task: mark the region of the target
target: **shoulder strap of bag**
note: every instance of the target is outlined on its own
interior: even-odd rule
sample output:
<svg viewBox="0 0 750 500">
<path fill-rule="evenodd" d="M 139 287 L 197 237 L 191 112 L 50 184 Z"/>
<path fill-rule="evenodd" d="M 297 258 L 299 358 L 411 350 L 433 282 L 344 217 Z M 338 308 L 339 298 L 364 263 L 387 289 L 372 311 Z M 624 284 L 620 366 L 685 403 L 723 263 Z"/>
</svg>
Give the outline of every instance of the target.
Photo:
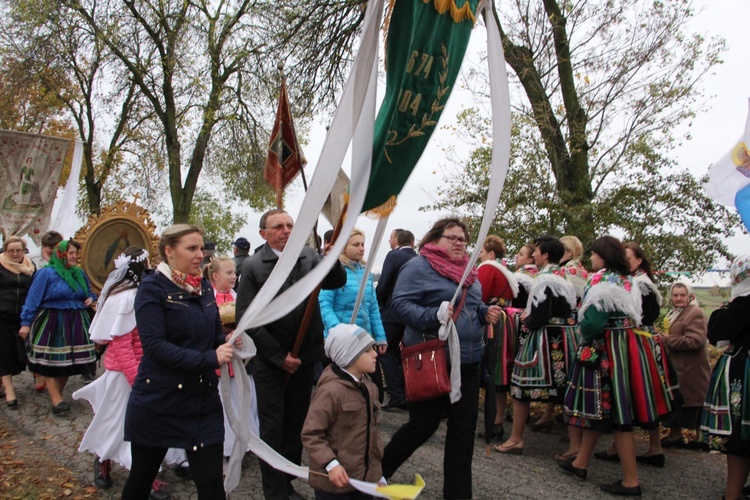
<svg viewBox="0 0 750 500">
<path fill-rule="evenodd" d="M 452 319 L 453 319 L 454 323 L 456 322 L 462 309 L 464 305 L 467 293 L 468 288 L 464 287 L 462 296 L 457 308 L 454 311 Z"/>
</svg>

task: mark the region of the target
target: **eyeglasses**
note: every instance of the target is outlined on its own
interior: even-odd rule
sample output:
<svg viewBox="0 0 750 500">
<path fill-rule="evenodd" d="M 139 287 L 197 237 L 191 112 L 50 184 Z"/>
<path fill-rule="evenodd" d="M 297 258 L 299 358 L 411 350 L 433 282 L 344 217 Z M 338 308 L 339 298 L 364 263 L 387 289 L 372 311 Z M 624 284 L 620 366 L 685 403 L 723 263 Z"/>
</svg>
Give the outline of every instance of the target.
<svg viewBox="0 0 750 500">
<path fill-rule="evenodd" d="M 455 244 L 457 243 L 462 244 L 466 244 L 467 240 L 465 238 L 461 237 L 446 235 L 442 235 L 441 238 L 446 238 L 451 244 Z"/>
<path fill-rule="evenodd" d="M 5 252 L 9 254 L 17 254 L 24 253 L 24 249 L 9 249 L 5 251 Z"/>
<path fill-rule="evenodd" d="M 278 231 L 284 229 L 285 227 L 290 230 L 293 229 L 294 225 L 293 223 L 280 223 L 273 226 L 268 226 L 264 229 L 270 229 Z"/>
</svg>

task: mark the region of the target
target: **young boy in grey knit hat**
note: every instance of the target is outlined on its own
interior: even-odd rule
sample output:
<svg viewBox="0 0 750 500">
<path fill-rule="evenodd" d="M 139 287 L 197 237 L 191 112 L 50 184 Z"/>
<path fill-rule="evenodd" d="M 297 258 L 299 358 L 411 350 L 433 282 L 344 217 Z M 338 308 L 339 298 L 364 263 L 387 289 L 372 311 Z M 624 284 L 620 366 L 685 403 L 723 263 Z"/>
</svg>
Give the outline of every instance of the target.
<svg viewBox="0 0 750 500">
<path fill-rule="evenodd" d="M 367 374 L 375 372 L 377 353 L 373 348 L 375 341 L 369 333 L 356 325 L 340 324 L 330 330 L 325 343 L 325 353 L 334 362 L 326 368 L 320 378 L 311 402 L 302 432 L 302 441 L 309 458 L 309 484 L 315 491 L 315 500 L 359 500 L 372 498 L 354 489 L 349 483 L 349 478 L 372 482 L 383 482 L 381 465 L 382 445 L 379 434 L 379 414 L 378 389 Z"/>
</svg>

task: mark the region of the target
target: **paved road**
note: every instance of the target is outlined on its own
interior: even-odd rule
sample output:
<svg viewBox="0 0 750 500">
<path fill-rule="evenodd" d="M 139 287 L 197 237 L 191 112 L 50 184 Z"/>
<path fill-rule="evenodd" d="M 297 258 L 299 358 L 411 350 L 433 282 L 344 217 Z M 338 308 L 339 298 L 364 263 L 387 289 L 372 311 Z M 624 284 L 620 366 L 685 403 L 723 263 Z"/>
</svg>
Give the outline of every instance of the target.
<svg viewBox="0 0 750 500">
<path fill-rule="evenodd" d="M 552 455 L 564 450 L 566 445 L 559 440 L 564 432 L 563 426 L 556 426 L 551 435 L 527 432 L 526 448 L 522 456 L 502 456 L 496 453 L 486 458 L 483 441 L 477 439 L 474 456 L 474 499 L 528 498 L 533 499 L 568 499 L 607 498 L 598 488 L 599 483 L 612 482 L 620 477 L 618 464 L 595 461 L 590 465 L 588 481 L 579 482 L 559 472 Z M 27 372 L 14 378 L 20 406 L 14 411 L 0 404 L 0 427 L 11 426 L 42 447 L 49 457 L 63 464 L 76 474 L 80 485 L 92 486 L 92 456 L 76 451 L 92 414 L 86 401 L 72 401 L 70 393 L 81 386 L 80 377 L 72 377 L 65 392 L 65 399 L 71 402 L 71 411 L 61 417 L 52 414 L 47 394 L 35 394 L 31 375 Z M 680 450 L 667 450 L 667 463 L 664 469 L 643 466 L 639 469 L 644 496 L 648 499 L 686 498 L 705 499 L 721 497 L 725 474 L 725 459 L 722 455 Z M 444 423 L 435 435 L 402 466 L 392 480 L 399 482 L 412 482 L 414 473 L 420 473 L 428 485 L 420 498 L 431 499 L 442 498 L 442 447 L 445 431 Z M 249 454 L 244 460 L 242 483 L 229 497 L 233 499 L 262 499 L 258 459 Z M 170 484 L 167 488 L 176 500 L 196 499 L 197 495 L 191 480 L 176 477 L 172 470 L 166 470 L 161 478 Z M 383 413 L 381 428 L 384 444 L 407 417 L 406 412 Z M 112 475 L 116 486 L 100 495 L 104 499 L 118 499 L 128 472 L 116 465 Z M 313 499 L 312 491 L 303 481 L 295 481 L 297 490 L 308 498 Z M 601 446 L 608 444 L 610 438 L 604 437 Z M 643 449 L 645 443 L 639 442 L 639 449 Z"/>
</svg>

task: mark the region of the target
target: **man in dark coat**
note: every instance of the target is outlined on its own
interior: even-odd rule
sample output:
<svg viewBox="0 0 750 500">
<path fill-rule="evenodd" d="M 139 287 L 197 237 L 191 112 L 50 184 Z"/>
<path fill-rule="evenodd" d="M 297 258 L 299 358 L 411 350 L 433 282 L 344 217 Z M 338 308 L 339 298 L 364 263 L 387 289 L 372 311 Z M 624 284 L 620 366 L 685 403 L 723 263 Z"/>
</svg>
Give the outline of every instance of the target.
<svg viewBox="0 0 750 500">
<path fill-rule="evenodd" d="M 234 288 L 236 292 L 238 289 L 241 276 L 241 269 L 242 265 L 249 255 L 250 243 L 245 237 L 239 237 L 232 243 L 234 256 L 233 260 L 235 264 L 235 270 L 237 278 Z"/>
<path fill-rule="evenodd" d="M 417 256 L 414 247 L 415 238 L 412 232 L 407 230 L 398 230 L 397 236 L 396 247 L 387 254 L 377 286 L 376 293 L 381 310 L 381 315 L 388 343 L 388 351 L 383 355 L 379 357 L 385 376 L 389 400 L 383 407 L 385 411 L 398 407 L 404 407 L 405 399 L 404 384 L 399 345 L 403 337 L 404 326 L 390 310 L 390 303 L 395 283 L 402 266 L 411 259 Z"/>
<path fill-rule="evenodd" d="M 257 354 L 252 363 L 257 396 L 261 439 L 290 461 L 300 464 L 302 452 L 301 432 L 310 401 L 313 379 L 314 363 L 323 357 L 323 326 L 316 296 L 314 312 L 297 357 L 291 354 L 308 301 L 304 300 L 285 316 L 271 323 L 247 331 L 257 347 Z M 269 277 L 286 245 L 294 224 L 290 215 L 280 208 L 265 212 L 260 221 L 260 235 L 266 242 L 258 251 L 243 262 L 236 306 L 237 317 L 241 317 Z M 292 488 L 292 478 L 260 461 L 264 495 L 269 500 L 294 500 L 303 498 Z M 312 247 L 305 247 L 278 294 L 282 293 L 314 268 L 319 259 Z M 328 274 L 321 285 L 325 290 L 345 286 L 347 273 L 338 262 Z"/>
</svg>

